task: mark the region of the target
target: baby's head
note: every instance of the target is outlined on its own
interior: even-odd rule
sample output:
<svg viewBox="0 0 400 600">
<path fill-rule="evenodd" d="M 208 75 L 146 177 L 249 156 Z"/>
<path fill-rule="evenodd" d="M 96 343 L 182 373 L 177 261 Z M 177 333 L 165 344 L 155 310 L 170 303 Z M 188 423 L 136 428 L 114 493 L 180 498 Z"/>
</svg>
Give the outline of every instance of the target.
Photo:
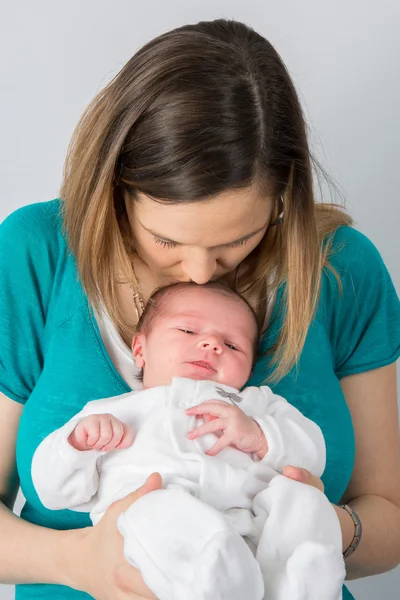
<svg viewBox="0 0 400 600">
<path fill-rule="evenodd" d="M 143 386 L 147 388 L 169 384 L 174 376 L 195 379 L 208 379 L 240 389 L 249 378 L 258 349 L 259 331 L 255 315 L 248 303 L 236 292 L 217 282 L 211 282 L 202 286 L 192 283 L 179 283 L 159 289 L 152 295 L 140 320 L 132 344 L 133 357 L 136 365 L 143 370 Z"/>
</svg>

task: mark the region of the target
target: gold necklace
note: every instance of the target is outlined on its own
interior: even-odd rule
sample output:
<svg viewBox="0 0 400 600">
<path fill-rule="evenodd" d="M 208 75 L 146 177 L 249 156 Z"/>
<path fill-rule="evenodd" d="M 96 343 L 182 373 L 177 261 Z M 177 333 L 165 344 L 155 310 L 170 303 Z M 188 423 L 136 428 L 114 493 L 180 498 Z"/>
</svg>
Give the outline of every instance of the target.
<svg viewBox="0 0 400 600">
<path fill-rule="evenodd" d="M 134 306 L 136 314 L 137 320 L 138 321 L 145 308 L 143 299 L 139 291 L 135 290 L 135 289 L 132 284 L 131 288 L 133 296 Z"/>
<path fill-rule="evenodd" d="M 143 298 L 139 290 L 139 286 L 133 262 L 132 263 L 132 269 L 138 288 L 136 289 L 132 283 L 131 288 L 133 297 L 133 301 L 137 319 L 138 322 L 140 318 L 140 317 L 144 310 L 145 306 Z"/>
</svg>

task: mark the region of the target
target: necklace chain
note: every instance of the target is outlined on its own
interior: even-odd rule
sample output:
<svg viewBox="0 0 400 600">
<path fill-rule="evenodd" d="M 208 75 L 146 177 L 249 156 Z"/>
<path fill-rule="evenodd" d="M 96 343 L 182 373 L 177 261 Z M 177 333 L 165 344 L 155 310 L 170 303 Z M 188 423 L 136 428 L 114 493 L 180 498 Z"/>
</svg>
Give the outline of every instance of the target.
<svg viewBox="0 0 400 600">
<path fill-rule="evenodd" d="M 143 312 L 145 307 L 143 299 L 140 293 L 132 287 L 132 291 L 133 295 L 134 306 L 136 313 L 137 321 L 139 321 L 140 317 Z"/>
<path fill-rule="evenodd" d="M 145 306 L 143 298 L 139 290 L 139 286 L 136 290 L 134 286 L 135 285 L 131 285 L 133 301 L 137 319 L 138 322 L 144 310 Z M 136 274 L 133 263 L 132 264 L 132 270 L 138 286 L 138 282 Z"/>
</svg>

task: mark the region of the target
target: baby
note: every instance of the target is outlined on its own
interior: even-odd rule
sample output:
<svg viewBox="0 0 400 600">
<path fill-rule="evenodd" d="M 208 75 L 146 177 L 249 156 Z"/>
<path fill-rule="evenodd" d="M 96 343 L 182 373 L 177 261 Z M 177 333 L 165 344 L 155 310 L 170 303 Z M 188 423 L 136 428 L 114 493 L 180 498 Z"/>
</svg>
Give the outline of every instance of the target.
<svg viewBox="0 0 400 600">
<path fill-rule="evenodd" d="M 126 560 L 141 571 L 144 581 L 160 600 L 340 600 L 344 571 L 340 526 L 333 508 L 321 491 L 279 475 L 286 464 L 303 467 L 320 477 L 325 465 L 325 444 L 319 427 L 266 386 L 243 388 L 250 375 L 257 352 L 259 333 L 254 313 L 243 297 L 214 281 L 206 285 L 178 284 L 158 290 L 152 297 L 140 321 L 131 347 L 136 365 L 142 369 L 143 391 L 89 402 L 77 416 L 43 440 L 32 459 L 32 478 L 40 499 L 47 508 L 88 511 L 95 525 L 111 503 L 140 487 L 151 472 L 160 472 L 164 487 L 139 499 L 119 518 L 118 526 L 123 537 Z"/>
</svg>

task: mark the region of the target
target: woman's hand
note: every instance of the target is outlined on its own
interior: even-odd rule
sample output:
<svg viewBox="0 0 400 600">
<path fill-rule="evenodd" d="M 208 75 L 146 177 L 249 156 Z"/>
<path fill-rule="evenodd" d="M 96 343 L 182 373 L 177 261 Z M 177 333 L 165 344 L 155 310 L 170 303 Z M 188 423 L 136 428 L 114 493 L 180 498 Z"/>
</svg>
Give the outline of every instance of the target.
<svg viewBox="0 0 400 600">
<path fill-rule="evenodd" d="M 317 488 L 322 492 L 324 492 L 324 485 L 321 479 L 317 477 L 312 474 L 307 470 L 303 468 L 296 467 L 290 466 L 285 466 L 282 472 L 285 476 L 292 479 L 312 486 Z"/>
<path fill-rule="evenodd" d="M 324 485 L 321 479 L 313 475 L 308 470 L 301 468 L 288 466 L 283 468 L 283 475 L 295 480 L 315 487 L 324 493 Z M 354 524 L 349 514 L 344 509 L 339 506 L 332 504 L 333 507 L 338 517 L 342 533 L 342 548 L 343 552 L 349 547 L 354 535 Z"/>
<path fill-rule="evenodd" d="M 71 550 L 72 554 L 70 569 L 70 586 L 88 593 L 98 600 L 132 600 L 157 599 L 144 583 L 139 571 L 126 562 L 123 552 L 123 538 L 117 528 L 117 519 L 130 505 L 144 495 L 162 487 L 161 476 L 157 473 L 153 473 L 142 487 L 120 500 L 113 503 L 107 510 L 97 525 L 76 531 L 79 535 L 74 546 Z"/>
</svg>

